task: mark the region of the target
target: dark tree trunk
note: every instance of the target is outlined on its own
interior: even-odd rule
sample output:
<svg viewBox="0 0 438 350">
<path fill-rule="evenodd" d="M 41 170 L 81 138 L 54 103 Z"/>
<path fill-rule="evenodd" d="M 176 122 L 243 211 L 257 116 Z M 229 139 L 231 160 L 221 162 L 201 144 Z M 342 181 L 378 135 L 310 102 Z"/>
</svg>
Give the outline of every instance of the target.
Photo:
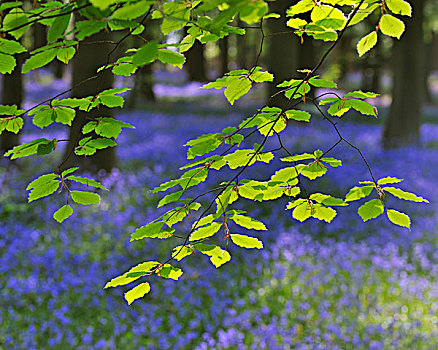
<svg viewBox="0 0 438 350">
<path fill-rule="evenodd" d="M 373 49 L 363 61 L 362 67 L 362 74 L 361 89 L 365 91 L 379 92 L 381 87 L 380 80 L 382 73 L 382 60 L 383 62 L 381 42 L 378 41 L 376 45 Z"/>
<path fill-rule="evenodd" d="M 424 67 L 423 80 L 424 102 L 428 104 L 433 104 L 433 98 L 431 90 L 428 79 L 433 69 L 434 60 L 438 58 L 433 56 L 433 43 L 434 37 L 438 38 L 438 34 L 434 33 L 431 33 L 429 41 L 425 44 Z"/>
<path fill-rule="evenodd" d="M 4 74 L 2 77 L 2 89 L 1 104 L 6 105 L 17 105 L 18 108 L 20 108 L 23 100 L 23 76 L 21 73 L 21 68 L 23 59 L 21 55 L 16 55 L 17 64 L 14 69 L 12 73 L 8 74 Z M 1 154 L 19 144 L 19 133 L 17 134 L 4 130 L 0 137 L 0 148 Z"/>
<path fill-rule="evenodd" d="M 131 110 L 143 105 L 147 102 L 152 102 L 156 100 L 156 97 L 154 93 L 153 88 L 154 83 L 153 78 L 152 64 L 148 64 L 148 65 L 138 68 L 135 74 L 134 79 L 134 86 L 129 95 L 126 102 L 126 108 Z"/>
<path fill-rule="evenodd" d="M 281 19 L 271 20 L 267 23 L 270 33 L 278 33 L 287 31 L 291 33 L 277 35 L 273 35 L 268 38 L 269 46 L 267 53 L 267 59 L 268 71 L 274 74 L 274 83 L 269 85 L 268 97 L 281 90 L 275 86 L 285 80 L 289 80 L 296 76 L 297 72 L 299 57 L 299 39 L 290 28 L 285 25 L 285 10 L 291 6 L 290 0 L 279 0 L 269 3 L 269 7 L 270 11 L 281 15 Z M 270 100 L 269 105 L 274 106 L 285 107 L 290 101 L 282 94 L 278 94 Z"/>
<path fill-rule="evenodd" d="M 204 45 L 197 40 L 196 40 L 194 45 L 185 53 L 186 59 L 187 60 L 184 66 L 186 67 L 188 73 L 188 77 L 189 81 L 205 82 L 208 81 L 206 69 L 206 64 L 204 54 Z"/>
<path fill-rule="evenodd" d="M 24 54 L 15 54 L 16 65 L 11 73 L 2 75 L 2 83 L 1 104 L 6 105 L 15 105 L 20 109 L 23 99 L 24 92 L 23 85 L 23 76 L 21 72 L 21 69 L 24 58 Z M 20 144 L 19 137 L 19 133 L 17 134 L 4 130 L 0 136 L 0 150 L 1 156 L 8 150 Z M 5 39 L 13 40 L 14 38 L 8 34 Z M 10 0 L 5 1 L 10 3 Z"/>
<path fill-rule="evenodd" d="M 423 54 L 424 50 L 423 33 L 423 12 L 424 0 L 416 0 L 411 3 L 413 7 L 413 18 L 404 18 L 406 29 L 399 42 L 398 40 L 394 43 L 392 64 L 393 70 L 393 83 L 392 102 L 385 125 L 383 135 L 383 146 L 386 148 L 396 147 L 402 145 L 419 143 L 420 133 L 420 121 L 422 109 L 423 91 Z"/>
<path fill-rule="evenodd" d="M 114 79 L 112 72 L 108 69 L 101 72 L 98 78 L 77 86 L 76 85 L 86 79 L 95 75 L 97 68 L 106 64 L 107 54 L 113 48 L 108 44 L 102 44 L 94 45 L 85 43 L 95 41 L 107 41 L 111 40 L 111 34 L 104 31 L 84 39 L 84 44 L 80 44 L 78 51 L 73 59 L 72 74 L 72 97 L 79 98 L 89 96 L 93 96 L 100 91 L 112 88 Z M 103 150 L 98 150 L 95 155 L 86 157 L 79 157 L 74 154 L 73 150 L 77 145 L 78 140 L 82 138 L 81 133 L 82 128 L 86 122 L 95 117 L 107 117 L 113 115 L 114 110 L 101 105 L 99 108 L 94 108 L 89 112 L 77 111 L 76 116 L 70 128 L 69 139 L 64 157 L 67 161 L 64 162 L 62 168 L 65 169 L 78 164 L 82 167 L 91 171 L 96 171 L 102 169 L 109 171 L 116 166 L 117 162 L 115 148 L 111 147 Z"/>
<path fill-rule="evenodd" d="M 228 42 L 228 36 L 227 36 L 219 40 L 220 56 L 220 76 L 224 76 L 226 74 L 225 73 L 229 72 L 229 56 L 228 51 L 229 47 Z M 240 67 L 238 68 L 242 68 L 244 67 Z"/>
<path fill-rule="evenodd" d="M 236 59 L 237 67 L 240 69 L 249 69 L 249 61 L 250 63 L 252 57 L 250 47 L 250 45 L 248 45 L 248 41 L 250 33 L 248 30 L 245 35 L 236 35 L 237 55 Z M 239 19 L 237 23 L 237 24 L 240 28 L 246 24 Z"/>
<path fill-rule="evenodd" d="M 298 58 L 298 69 L 313 69 L 316 63 L 315 61 L 315 57 L 314 42 L 313 38 L 306 36 L 304 39 L 302 44 L 299 44 L 299 47 L 296 49 L 299 49 Z M 312 88 L 308 93 L 307 97 L 314 98 L 315 96 L 315 88 Z"/>
</svg>

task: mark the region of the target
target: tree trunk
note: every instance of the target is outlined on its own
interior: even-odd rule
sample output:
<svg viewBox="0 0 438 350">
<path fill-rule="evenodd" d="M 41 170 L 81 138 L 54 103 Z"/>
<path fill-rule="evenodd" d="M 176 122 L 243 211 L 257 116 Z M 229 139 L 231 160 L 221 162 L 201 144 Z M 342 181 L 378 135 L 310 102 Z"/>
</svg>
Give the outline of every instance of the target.
<svg viewBox="0 0 438 350">
<path fill-rule="evenodd" d="M 389 111 L 389 115 L 386 121 L 383 134 L 383 147 L 388 148 L 409 144 L 415 144 L 419 142 L 420 132 L 420 122 L 423 96 L 423 76 L 424 70 L 422 66 L 423 62 L 424 43 L 423 42 L 423 12 L 424 0 L 416 0 L 411 2 L 413 9 L 413 18 L 406 17 L 403 19 L 406 25 L 406 31 L 402 36 L 400 41 L 396 41 L 393 48 L 393 57 L 392 61 L 393 71 L 393 82 L 392 103 Z"/>
<path fill-rule="evenodd" d="M 98 41 L 107 41 L 111 40 L 111 35 L 107 32 L 100 32 L 84 40 L 83 44 L 79 44 L 79 49 L 73 59 L 72 74 L 72 97 L 79 98 L 89 96 L 93 96 L 100 91 L 112 88 L 114 79 L 112 72 L 108 69 L 101 72 L 98 78 L 77 86 L 75 85 L 95 75 L 98 67 L 105 65 L 107 60 L 107 53 L 113 48 L 108 44 L 86 44 L 87 42 Z M 90 112 L 78 111 L 70 129 L 69 140 L 63 160 L 67 159 L 62 166 L 62 170 L 78 164 L 85 169 L 95 172 L 102 169 L 108 172 L 115 167 L 117 162 L 115 148 L 112 147 L 97 151 L 95 155 L 84 157 L 79 157 L 74 154 L 74 149 L 81 138 L 82 127 L 92 118 L 113 116 L 114 110 L 101 105 L 99 108 L 94 108 Z"/>
<path fill-rule="evenodd" d="M 8 74 L 4 74 L 2 78 L 2 89 L 1 104 L 6 105 L 17 105 L 18 108 L 20 108 L 23 100 L 23 77 L 21 73 L 21 68 L 23 59 L 21 55 L 15 55 L 17 63 L 12 73 Z M 17 134 L 4 130 L 0 137 L 0 150 L 1 154 L 19 144 L 19 133 Z"/>
<path fill-rule="evenodd" d="M 226 74 L 225 73 L 229 72 L 229 56 L 228 51 L 229 47 L 228 42 L 228 36 L 225 37 L 219 40 L 220 56 L 220 76 L 224 76 Z M 238 68 L 242 68 L 244 67 L 240 67 Z"/>
<path fill-rule="evenodd" d="M 132 110 L 145 104 L 145 102 L 155 102 L 156 98 L 153 88 L 154 84 L 154 81 L 152 68 L 152 64 L 149 64 L 138 68 L 135 74 L 134 79 L 134 86 L 129 95 L 126 101 L 125 105 L 127 109 Z"/>
<path fill-rule="evenodd" d="M 189 82 L 190 81 L 204 82 L 208 81 L 206 69 L 206 64 L 204 54 L 204 46 L 197 39 L 194 44 L 185 54 L 187 60 L 184 66 L 187 69 Z"/>
<path fill-rule="evenodd" d="M 15 57 L 16 61 L 16 65 L 11 73 L 2 75 L 2 87 L 1 104 L 6 105 L 15 105 L 20 109 L 23 99 L 24 90 L 23 87 L 23 76 L 21 72 L 22 65 L 24 58 L 24 54 L 16 54 Z M 4 130 L 0 136 L 0 151 L 2 155 L 8 150 L 20 144 L 19 137 L 19 133 L 17 134 Z M 13 40 L 14 39 L 11 35 L 7 34 L 5 39 Z M 4 14 L 8 13 L 7 9 Z M 9 0 L 5 2 L 12 2 Z"/>
<path fill-rule="evenodd" d="M 269 85 L 268 96 L 271 96 L 281 90 L 275 86 L 285 80 L 289 80 L 296 76 L 297 72 L 299 56 L 299 38 L 293 33 L 291 29 L 285 25 L 285 12 L 291 5 L 290 1 L 286 0 L 280 0 L 268 3 L 270 11 L 281 15 L 281 19 L 270 20 L 268 23 L 269 32 L 273 34 L 287 31 L 291 33 L 274 35 L 267 38 L 269 43 L 269 47 L 267 53 L 267 57 L 268 71 L 274 74 L 274 83 Z M 278 94 L 270 100 L 269 106 L 274 106 L 285 107 L 290 101 L 282 94 Z"/>
<path fill-rule="evenodd" d="M 237 67 L 240 69 L 249 69 L 252 67 L 249 67 L 249 62 L 251 62 L 252 57 L 250 47 L 250 45 L 248 45 L 249 36 L 251 31 L 247 30 L 246 35 L 236 35 L 237 54 L 236 61 Z M 241 27 L 245 25 L 245 23 L 239 19 L 237 22 L 237 26 Z"/>
</svg>

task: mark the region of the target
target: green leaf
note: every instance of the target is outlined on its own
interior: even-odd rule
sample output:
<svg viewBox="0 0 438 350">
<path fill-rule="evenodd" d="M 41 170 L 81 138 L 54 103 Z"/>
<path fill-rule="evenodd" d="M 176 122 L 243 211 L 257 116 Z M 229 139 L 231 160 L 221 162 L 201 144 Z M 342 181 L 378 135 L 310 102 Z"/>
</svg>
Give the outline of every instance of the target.
<svg viewBox="0 0 438 350">
<path fill-rule="evenodd" d="M 300 174 L 310 179 L 311 180 L 313 180 L 324 175 L 327 172 L 327 168 L 321 164 L 319 163 L 321 162 L 313 161 L 315 162 L 310 163 L 302 168 Z"/>
<path fill-rule="evenodd" d="M 164 205 L 178 201 L 178 200 L 182 195 L 184 191 L 182 190 L 175 192 L 165 196 L 165 197 L 161 199 L 157 207 L 158 208 L 162 207 Z"/>
<path fill-rule="evenodd" d="M 386 14 L 381 17 L 381 19 L 379 23 L 379 28 L 383 34 L 390 36 L 395 37 L 399 40 L 401 36 L 405 29 L 405 27 L 404 23 L 400 20 L 391 15 Z"/>
<path fill-rule="evenodd" d="M 6 124 L 6 130 L 12 132 L 16 134 L 22 129 L 23 125 L 23 120 L 21 117 L 17 117 L 15 118 L 9 119 Z M 1 130 L 0 132 L 1 134 Z"/>
<path fill-rule="evenodd" d="M 3 74 L 8 74 L 12 72 L 13 71 L 16 64 L 16 61 L 14 57 L 10 55 L 2 53 L 0 53 L 0 73 Z"/>
<path fill-rule="evenodd" d="M 181 269 L 177 268 L 174 267 L 169 264 L 164 264 L 164 265 L 155 271 L 155 273 L 159 276 L 163 278 L 169 279 L 178 280 L 179 278 L 183 273 Z"/>
<path fill-rule="evenodd" d="M 195 241 L 207 238 L 212 236 L 218 232 L 222 225 L 222 223 L 213 222 L 211 224 L 201 227 L 195 231 L 190 235 L 190 241 Z"/>
<path fill-rule="evenodd" d="M 13 116 L 17 114 L 17 109 L 18 109 L 16 105 L 0 105 L 0 115 L 8 115 Z"/>
<path fill-rule="evenodd" d="M 59 38 L 62 37 L 69 24 L 71 15 L 70 13 L 63 15 L 55 18 L 51 26 L 49 26 L 48 34 L 47 39 L 49 44 L 50 43 L 55 41 Z"/>
<path fill-rule="evenodd" d="M 401 212 L 392 209 L 388 209 L 386 212 L 389 220 L 395 224 L 410 229 L 410 226 L 411 222 L 409 216 Z"/>
<path fill-rule="evenodd" d="M 75 48 L 71 47 L 64 47 L 66 48 L 60 47 L 62 48 L 58 48 L 56 54 L 57 59 L 65 64 L 69 64 L 68 63 L 73 57 L 76 51 Z"/>
<path fill-rule="evenodd" d="M 377 183 L 379 185 L 391 184 L 395 183 L 399 183 L 403 181 L 403 179 L 401 179 L 394 177 L 386 177 L 378 180 Z"/>
<path fill-rule="evenodd" d="M 292 119 L 298 121 L 302 121 L 309 122 L 311 117 L 311 115 L 309 112 L 298 110 L 287 110 L 285 113 L 287 118 L 290 119 Z"/>
<path fill-rule="evenodd" d="M 411 5 L 407 2 L 403 0 L 386 0 L 386 4 L 391 11 L 395 14 L 402 15 L 411 16 L 412 12 L 412 10 Z"/>
<path fill-rule="evenodd" d="M 422 202 L 429 203 L 429 201 L 428 200 L 409 192 L 404 191 L 398 188 L 390 187 L 382 187 L 382 190 L 390 193 L 396 197 L 402 199 L 409 201 L 418 202 Z"/>
<path fill-rule="evenodd" d="M 323 162 L 324 163 L 326 163 L 333 167 L 337 167 L 342 166 L 342 161 L 331 157 L 324 157 L 319 160 Z"/>
<path fill-rule="evenodd" d="M 108 189 L 102 185 L 102 184 L 91 178 L 75 176 L 69 176 L 64 179 L 68 180 L 83 184 L 89 186 L 95 187 L 98 188 L 109 191 L 108 190 Z"/>
<path fill-rule="evenodd" d="M 286 158 L 281 158 L 281 161 L 292 162 L 304 160 L 308 160 L 310 159 L 314 160 L 315 158 L 316 157 L 312 154 L 305 153 L 303 154 L 299 154 L 291 156 L 285 157 Z"/>
<path fill-rule="evenodd" d="M 319 204 L 314 204 L 313 208 L 313 212 L 311 216 L 317 219 L 323 221 L 327 221 L 325 222 L 330 223 L 337 214 L 337 212 L 332 208 Z"/>
<path fill-rule="evenodd" d="M 57 106 L 56 105 L 53 109 L 54 118 L 55 122 L 58 122 L 67 125 L 71 126 L 71 124 L 75 116 L 75 110 L 67 107 Z"/>
<path fill-rule="evenodd" d="M 201 156 L 210 152 L 216 149 L 220 146 L 221 142 L 220 133 L 216 133 L 214 134 L 208 134 L 202 135 L 197 138 L 188 142 L 183 146 L 190 146 L 187 152 L 187 159 L 192 159 L 197 156 Z"/>
<path fill-rule="evenodd" d="M 311 13 L 311 17 L 312 21 L 326 28 L 337 30 L 342 28 L 345 24 L 346 20 L 344 15 L 342 11 L 333 7 L 325 5 L 320 5 L 314 7 Z"/>
<path fill-rule="evenodd" d="M 100 9 L 101 10 L 105 10 L 112 4 L 117 2 L 117 0 L 90 0 L 91 4 L 96 7 Z"/>
<path fill-rule="evenodd" d="M 73 210 L 71 206 L 69 205 L 64 205 L 53 214 L 53 217 L 57 222 L 62 223 L 62 222 L 73 214 Z"/>
<path fill-rule="evenodd" d="M 292 28 L 298 29 L 306 25 L 308 23 L 304 20 L 299 18 L 292 18 L 287 21 L 286 25 Z"/>
<path fill-rule="evenodd" d="M 98 204 L 100 203 L 100 197 L 98 194 L 89 192 L 75 190 L 70 192 L 71 197 L 73 201 L 79 204 L 85 205 Z"/>
<path fill-rule="evenodd" d="M 57 49 L 53 48 L 33 55 L 25 61 L 22 67 L 22 73 L 24 74 L 29 72 L 33 70 L 44 66 L 51 62 L 56 56 L 57 54 Z"/>
<path fill-rule="evenodd" d="M 8 31 L 15 28 L 25 24 L 28 22 L 27 16 L 22 9 L 18 8 L 13 8 L 3 19 L 3 30 Z M 18 39 L 25 33 L 29 26 L 24 26 L 16 30 L 10 32 L 11 35 Z"/>
<path fill-rule="evenodd" d="M 180 261 L 187 256 L 192 255 L 190 254 L 194 253 L 194 248 L 190 246 L 178 246 L 173 249 L 172 258 L 173 258 L 178 261 Z"/>
<path fill-rule="evenodd" d="M 192 228 L 198 228 L 203 226 L 207 224 L 209 224 L 214 221 L 215 217 L 213 214 L 211 214 L 204 217 L 203 217 L 199 220 L 194 223 L 193 222 Z"/>
<path fill-rule="evenodd" d="M 62 172 L 61 175 L 63 177 L 65 177 L 70 174 L 74 172 L 80 168 L 78 167 L 74 167 L 67 169 Z"/>
<path fill-rule="evenodd" d="M 6 152 L 5 155 L 6 157 L 11 156 L 11 160 L 15 159 L 29 156 L 37 153 L 38 149 L 38 147 L 42 144 L 48 144 L 52 142 L 50 140 L 43 138 L 39 139 L 38 139 L 16 146 L 12 149 Z"/>
<path fill-rule="evenodd" d="M 274 78 L 273 74 L 270 73 L 266 71 L 261 71 L 261 67 L 256 67 L 251 70 L 251 74 L 249 75 L 249 79 L 253 81 L 258 83 L 263 82 L 272 82 Z"/>
<path fill-rule="evenodd" d="M 157 222 L 152 222 L 146 225 L 140 227 L 135 230 L 131 235 L 131 242 L 135 240 L 137 240 L 145 238 L 151 238 L 166 239 L 172 237 L 171 233 L 175 230 L 171 231 L 163 230 L 162 228 L 164 223 L 163 221 L 159 221 Z"/>
<path fill-rule="evenodd" d="M 291 17 L 297 14 L 303 13 L 307 12 L 311 10 L 315 7 L 315 4 L 313 0 L 304 0 L 300 1 L 296 4 L 292 6 L 287 10 L 286 14 Z"/>
<path fill-rule="evenodd" d="M 370 50 L 376 45 L 377 41 L 377 33 L 378 32 L 374 31 L 365 36 L 358 42 L 357 46 L 357 50 L 360 57 Z"/>
<path fill-rule="evenodd" d="M 152 62 L 157 58 L 158 52 L 158 43 L 155 41 L 151 41 L 140 48 L 134 55 L 132 59 L 132 64 L 136 66 L 141 66 Z"/>
<path fill-rule="evenodd" d="M 265 163 L 269 163 L 274 157 L 272 153 L 270 152 L 254 155 L 255 151 L 254 149 L 241 149 L 225 156 L 223 160 L 226 160 L 228 165 L 231 169 L 235 169 L 246 165 L 250 166 L 256 162 L 256 161 L 260 161 Z"/>
<path fill-rule="evenodd" d="M 384 207 L 380 199 L 374 199 L 365 203 L 361 206 L 359 207 L 358 212 L 358 213 L 363 220 L 365 222 L 369 220 L 377 217 L 381 215 L 384 211 Z"/>
<path fill-rule="evenodd" d="M 149 262 L 144 262 L 133 267 L 127 272 L 122 275 L 117 277 L 113 279 L 105 285 L 104 289 L 111 287 L 115 287 L 128 284 L 137 279 L 149 273 L 149 272 L 160 264 L 156 261 L 147 261 Z"/>
<path fill-rule="evenodd" d="M 111 16 L 112 19 L 119 19 L 128 20 L 135 19 L 143 15 L 149 10 L 150 7 L 151 6 L 143 1 L 137 1 L 139 2 L 131 3 L 127 3 L 123 6 L 115 10 Z"/>
<path fill-rule="evenodd" d="M 123 127 L 132 128 L 136 128 L 128 123 L 123 122 L 109 117 L 104 117 L 102 118 L 98 118 L 94 121 L 87 123 L 83 128 L 83 134 L 89 133 L 94 130 L 97 135 L 107 138 L 117 138 L 121 132 Z"/>
<path fill-rule="evenodd" d="M 262 249 L 263 245 L 261 241 L 254 237 L 252 237 L 244 235 L 236 234 L 230 234 L 231 240 L 237 245 L 241 247 L 251 249 L 255 248 L 258 249 Z"/>
<path fill-rule="evenodd" d="M 109 147 L 113 147 L 117 145 L 112 139 L 102 138 L 92 139 L 89 137 L 79 141 L 79 145 L 75 150 L 75 154 L 80 155 L 91 155 L 95 153 L 96 153 L 97 149 L 103 149 Z"/>
<path fill-rule="evenodd" d="M 222 265 L 231 260 L 231 256 L 230 255 L 227 251 L 222 249 L 218 246 L 213 245 L 197 244 L 196 243 L 195 247 L 199 252 L 210 257 L 210 260 L 215 267 L 218 268 Z"/>
<path fill-rule="evenodd" d="M 22 1 L 12 1 L 10 2 L 4 2 L 0 4 L 0 12 L 3 12 L 8 9 L 21 6 L 22 5 Z"/>
<path fill-rule="evenodd" d="M 166 63 L 179 68 L 182 69 L 182 67 L 185 61 L 186 60 L 184 55 L 180 54 L 180 53 L 165 49 L 159 49 L 158 52 L 157 57 L 161 62 L 166 64 Z"/>
<path fill-rule="evenodd" d="M 251 82 L 248 78 L 242 77 L 234 76 L 227 79 L 227 86 L 224 92 L 225 96 L 231 105 L 233 105 L 235 101 L 247 93 L 248 93 L 251 87 Z"/>
<path fill-rule="evenodd" d="M 323 79 L 318 77 L 319 76 L 313 76 L 315 77 L 311 77 L 308 81 L 312 86 L 318 87 L 333 88 L 337 88 L 337 84 L 335 82 L 328 80 Z"/>
<path fill-rule="evenodd" d="M 0 38 L 0 52 L 2 53 L 11 55 L 19 53 L 26 52 L 27 50 L 18 42 L 13 40 L 9 40 L 2 38 Z"/>
<path fill-rule="evenodd" d="M 89 19 L 91 20 L 80 21 L 76 22 L 76 27 L 78 31 L 76 35 L 76 39 L 81 41 L 85 38 L 99 32 L 107 27 L 107 23 L 106 21 L 98 20 L 93 20 Z"/>
<path fill-rule="evenodd" d="M 135 287 L 124 294 L 124 296 L 129 305 L 136 300 L 143 297 L 145 295 L 150 292 L 150 286 L 148 282 L 144 282 Z"/>
<path fill-rule="evenodd" d="M 347 93 L 342 97 L 350 97 L 362 99 L 366 99 L 373 98 L 378 96 L 380 95 L 373 92 L 364 92 L 360 90 L 358 90 L 356 91 Z"/>
<path fill-rule="evenodd" d="M 42 143 L 38 145 L 37 150 L 37 155 L 39 156 L 49 154 L 55 149 L 55 142 L 56 138 L 48 143 Z"/>
<path fill-rule="evenodd" d="M 233 221 L 238 225 L 248 229 L 261 230 L 267 230 L 266 226 L 260 221 L 245 215 L 237 214 L 233 214 L 235 215 L 229 216 L 229 219 Z"/>
<path fill-rule="evenodd" d="M 60 177 L 56 174 L 52 173 L 50 174 L 46 174 L 39 177 L 33 181 L 27 186 L 26 190 L 31 190 L 28 197 L 28 201 L 29 203 L 35 200 L 49 195 L 57 191 L 61 183 L 61 182 L 57 180 Z"/>
<path fill-rule="evenodd" d="M 345 200 L 346 202 L 358 200 L 365 197 L 369 196 L 373 189 L 374 189 L 374 185 L 370 185 L 368 186 L 354 187 L 350 189 L 350 190 L 347 194 Z"/>
</svg>

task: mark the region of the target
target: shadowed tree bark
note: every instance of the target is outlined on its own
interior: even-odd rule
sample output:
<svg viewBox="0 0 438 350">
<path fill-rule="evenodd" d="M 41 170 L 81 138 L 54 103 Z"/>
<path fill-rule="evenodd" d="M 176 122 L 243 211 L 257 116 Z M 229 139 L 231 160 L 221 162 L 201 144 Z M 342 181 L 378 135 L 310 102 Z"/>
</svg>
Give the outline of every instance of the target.
<svg viewBox="0 0 438 350">
<path fill-rule="evenodd" d="M 228 36 L 225 37 L 219 40 L 220 56 L 220 71 L 219 75 L 224 77 L 225 73 L 229 72 L 229 56 L 228 51 L 229 47 L 228 42 Z"/>
<path fill-rule="evenodd" d="M 2 89 L 1 104 L 6 105 L 17 105 L 18 108 L 20 108 L 23 100 L 23 76 L 21 72 L 22 62 L 23 60 L 22 55 L 15 55 L 17 63 L 12 73 L 8 74 L 4 74 L 2 77 Z M 0 151 L 2 154 L 6 151 L 10 149 L 19 144 L 19 133 L 17 134 L 4 130 L 0 136 Z"/>
<path fill-rule="evenodd" d="M 424 82 L 423 77 L 424 71 L 423 64 L 424 60 L 423 56 L 424 52 L 423 33 L 423 16 L 424 0 L 416 0 L 411 2 L 413 17 L 404 17 L 403 19 L 406 25 L 406 29 L 399 42 L 397 39 L 394 44 L 393 51 L 392 65 L 393 69 L 393 79 L 392 102 L 385 125 L 383 135 L 383 147 L 388 148 L 409 144 L 415 144 L 419 142 L 420 134 L 420 121 L 424 90 L 423 87 Z"/>
<path fill-rule="evenodd" d="M 197 39 L 194 44 L 185 54 L 186 58 L 186 62 L 184 66 L 187 70 L 188 76 L 189 81 L 205 82 L 208 81 L 206 69 L 206 65 L 204 53 L 204 46 Z"/>
<path fill-rule="evenodd" d="M 112 46 L 106 43 L 99 43 L 98 46 L 89 43 L 95 41 L 105 42 L 111 40 L 111 35 L 107 32 L 101 32 L 87 38 L 80 44 L 79 49 L 73 59 L 72 72 L 72 97 L 80 98 L 94 95 L 99 91 L 109 89 L 113 87 L 114 76 L 109 68 L 101 72 L 98 78 L 75 87 L 79 83 L 96 74 L 97 68 L 105 65 L 107 60 L 107 53 L 111 51 Z M 67 159 L 62 166 L 62 170 L 77 165 L 94 172 L 102 169 L 109 171 L 117 165 L 116 151 L 114 147 L 98 150 L 95 155 L 84 157 L 79 157 L 74 154 L 74 149 L 77 145 L 77 141 L 82 138 L 81 133 L 82 127 L 91 119 L 97 117 L 106 117 L 113 116 L 114 110 L 101 105 L 99 108 L 94 108 L 88 113 L 81 111 L 77 111 L 76 116 L 70 128 L 69 139 L 64 156 L 64 160 Z"/>
<path fill-rule="evenodd" d="M 268 97 L 281 90 L 275 86 L 283 81 L 292 79 L 297 73 L 299 58 L 299 39 L 286 24 L 285 11 L 291 6 L 291 2 L 287 0 L 280 0 L 268 3 L 270 12 L 281 14 L 282 18 L 279 20 L 268 21 L 269 33 L 279 33 L 287 31 L 291 33 L 275 35 L 268 37 L 269 45 L 267 52 L 267 59 L 268 71 L 274 74 L 274 84 L 269 84 Z M 283 94 L 279 94 L 272 99 L 269 105 L 283 107 L 289 102 Z"/>
<path fill-rule="evenodd" d="M 15 57 L 16 61 L 16 65 L 11 73 L 2 75 L 2 87 L 1 104 L 6 105 L 16 105 L 19 109 L 23 101 L 24 90 L 23 85 L 23 76 L 21 72 L 22 65 L 24 58 L 23 54 L 16 54 Z M 1 154 L 20 144 L 19 137 L 20 139 L 19 133 L 17 134 L 4 130 L 0 136 L 0 150 Z M 15 40 L 11 35 L 7 34 L 5 38 L 11 40 Z M 4 2 L 12 2 L 8 0 Z"/>
<path fill-rule="evenodd" d="M 134 80 L 134 86 L 126 100 L 126 108 L 132 110 L 145 104 L 148 102 L 152 102 L 156 100 L 156 97 L 153 89 L 154 81 L 152 68 L 152 64 L 149 64 L 138 68 L 135 73 Z"/>
</svg>

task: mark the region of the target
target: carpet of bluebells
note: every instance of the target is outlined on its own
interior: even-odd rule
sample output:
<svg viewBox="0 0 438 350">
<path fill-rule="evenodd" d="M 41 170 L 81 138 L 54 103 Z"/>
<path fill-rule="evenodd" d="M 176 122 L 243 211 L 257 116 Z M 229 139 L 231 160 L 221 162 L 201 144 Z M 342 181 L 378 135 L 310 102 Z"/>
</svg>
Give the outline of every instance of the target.
<svg viewBox="0 0 438 350">
<path fill-rule="evenodd" d="M 254 251 L 228 245 L 232 260 L 216 270 L 205 256 L 191 256 L 175 264 L 185 272 L 178 282 L 170 280 L 153 280 L 150 294 L 128 306 L 122 295 L 130 287 L 102 290 L 107 281 L 143 261 L 167 258 L 171 248 L 179 243 L 153 240 L 129 242 L 131 231 L 155 218 L 159 212 L 156 208 L 159 198 L 147 192 L 165 180 L 178 177 L 178 169 L 185 161 L 185 142 L 203 133 L 220 131 L 226 126 L 235 125 L 249 115 L 244 109 L 239 113 L 231 109 L 198 108 L 207 106 L 204 91 L 197 104 L 187 104 L 179 100 L 165 102 L 163 110 L 156 106 L 131 112 L 120 112 L 119 118 L 137 126 L 123 132 L 119 139 L 120 169 L 100 179 L 112 191 L 103 193 L 100 206 L 75 208 L 75 214 L 60 226 L 50 216 L 63 203 L 63 194 L 27 204 L 25 187 L 37 175 L 55 170 L 61 153 L 17 162 L 19 168 L 6 168 L 3 160 L 0 172 L 0 272 L 2 287 L 0 293 L 0 349 L 383 349 L 438 349 L 438 204 L 438 124 L 429 123 L 422 126 L 421 146 L 385 151 L 380 148 L 381 124 L 370 122 L 365 123 L 349 122 L 348 114 L 338 125 L 343 135 L 363 150 L 377 178 L 390 175 L 406 179 L 400 187 L 428 198 L 431 204 L 412 204 L 399 200 L 388 203 L 394 208 L 409 214 L 413 222 L 410 230 L 394 226 L 383 216 L 364 224 L 357 214 L 357 204 L 341 209 L 332 224 L 323 224 L 311 219 L 302 224 L 292 219 L 282 200 L 260 204 L 248 203 L 235 205 L 265 222 L 270 230 L 262 234 L 249 232 L 263 240 L 265 249 Z M 320 181 L 305 182 L 307 189 L 342 196 L 360 181 L 369 179 L 369 174 L 358 154 L 346 145 L 339 145 L 331 155 L 343 160 L 344 167 L 331 169 Z M 294 153 L 328 149 L 338 138 L 330 126 L 316 115 L 309 126 L 291 124 L 283 135 L 285 144 Z M 29 82 L 26 104 L 30 105 L 64 87 L 61 81 L 47 86 Z M 266 179 L 281 165 L 277 160 L 268 166 L 253 166 L 248 169 L 247 178 Z M 25 141 L 41 136 L 29 122 L 21 139 Z M 56 129 L 47 133 L 60 138 L 66 136 L 66 129 Z M 196 96 L 197 85 L 180 89 Z M 157 93 L 167 91 L 165 86 L 157 85 Z M 213 100 L 221 96 L 206 95 Z"/>
</svg>

